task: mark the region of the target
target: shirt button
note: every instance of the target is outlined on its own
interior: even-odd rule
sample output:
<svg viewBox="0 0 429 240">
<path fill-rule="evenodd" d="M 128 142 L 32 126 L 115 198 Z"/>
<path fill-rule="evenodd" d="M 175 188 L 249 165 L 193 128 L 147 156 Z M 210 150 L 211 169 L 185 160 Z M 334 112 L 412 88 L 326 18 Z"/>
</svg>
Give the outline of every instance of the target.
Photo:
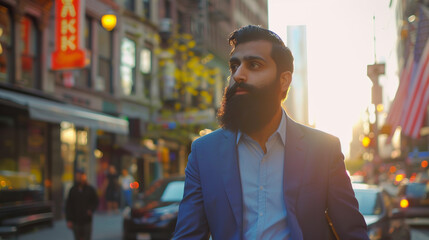
<svg viewBox="0 0 429 240">
<path fill-rule="evenodd" d="M 263 190 L 263 186 L 260 186 L 260 190 Z"/>
<path fill-rule="evenodd" d="M 258 214 L 261 216 L 263 216 L 263 213 Z"/>
</svg>

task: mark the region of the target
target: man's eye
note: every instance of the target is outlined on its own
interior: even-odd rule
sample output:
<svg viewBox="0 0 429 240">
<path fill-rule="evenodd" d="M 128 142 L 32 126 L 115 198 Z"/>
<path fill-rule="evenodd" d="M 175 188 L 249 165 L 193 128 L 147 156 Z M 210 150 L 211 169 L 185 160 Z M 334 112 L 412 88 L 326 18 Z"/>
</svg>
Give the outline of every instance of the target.
<svg viewBox="0 0 429 240">
<path fill-rule="evenodd" d="M 230 69 L 233 73 L 238 67 L 238 65 L 237 64 L 233 64 L 231 66 L 230 64 Z"/>
<path fill-rule="evenodd" d="M 250 66 L 252 69 L 256 69 L 260 68 L 261 65 L 257 62 L 252 62 L 251 61 Z"/>
</svg>

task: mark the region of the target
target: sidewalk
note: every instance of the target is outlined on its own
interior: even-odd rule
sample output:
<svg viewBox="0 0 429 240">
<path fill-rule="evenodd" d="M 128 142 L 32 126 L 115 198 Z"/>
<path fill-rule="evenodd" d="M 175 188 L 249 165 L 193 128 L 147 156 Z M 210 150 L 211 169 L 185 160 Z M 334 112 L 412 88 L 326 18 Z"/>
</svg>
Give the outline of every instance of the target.
<svg viewBox="0 0 429 240">
<path fill-rule="evenodd" d="M 120 240 L 122 237 L 122 217 L 120 213 L 95 213 L 93 221 L 93 227 L 92 240 Z M 46 227 L 36 231 L 25 234 L 19 236 L 18 240 L 74 240 L 72 231 L 67 228 L 65 220 L 64 219 L 55 222 L 53 228 Z"/>
</svg>

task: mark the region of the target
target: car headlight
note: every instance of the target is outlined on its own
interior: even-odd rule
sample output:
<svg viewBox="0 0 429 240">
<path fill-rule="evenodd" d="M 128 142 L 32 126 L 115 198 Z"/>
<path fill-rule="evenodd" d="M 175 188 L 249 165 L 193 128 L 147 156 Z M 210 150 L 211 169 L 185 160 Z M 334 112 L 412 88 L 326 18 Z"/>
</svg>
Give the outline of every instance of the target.
<svg viewBox="0 0 429 240">
<path fill-rule="evenodd" d="M 174 218 L 175 216 L 176 218 L 176 214 L 172 213 L 166 213 L 160 216 L 160 218 L 161 221 L 169 220 Z"/>
<path fill-rule="evenodd" d="M 382 229 L 378 227 L 375 227 L 368 230 L 368 235 L 370 240 L 377 240 L 381 239 L 382 235 Z"/>
</svg>

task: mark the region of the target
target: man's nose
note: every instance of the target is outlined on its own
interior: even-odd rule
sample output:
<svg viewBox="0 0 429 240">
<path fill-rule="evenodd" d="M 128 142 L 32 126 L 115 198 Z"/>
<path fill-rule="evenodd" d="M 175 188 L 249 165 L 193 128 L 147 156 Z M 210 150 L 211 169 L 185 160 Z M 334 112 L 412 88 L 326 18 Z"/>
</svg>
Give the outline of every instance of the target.
<svg viewBox="0 0 429 240">
<path fill-rule="evenodd" d="M 245 82 L 247 78 L 246 75 L 246 71 L 243 65 L 240 65 L 236 70 L 232 76 L 233 80 L 238 83 L 243 82 Z"/>
</svg>

